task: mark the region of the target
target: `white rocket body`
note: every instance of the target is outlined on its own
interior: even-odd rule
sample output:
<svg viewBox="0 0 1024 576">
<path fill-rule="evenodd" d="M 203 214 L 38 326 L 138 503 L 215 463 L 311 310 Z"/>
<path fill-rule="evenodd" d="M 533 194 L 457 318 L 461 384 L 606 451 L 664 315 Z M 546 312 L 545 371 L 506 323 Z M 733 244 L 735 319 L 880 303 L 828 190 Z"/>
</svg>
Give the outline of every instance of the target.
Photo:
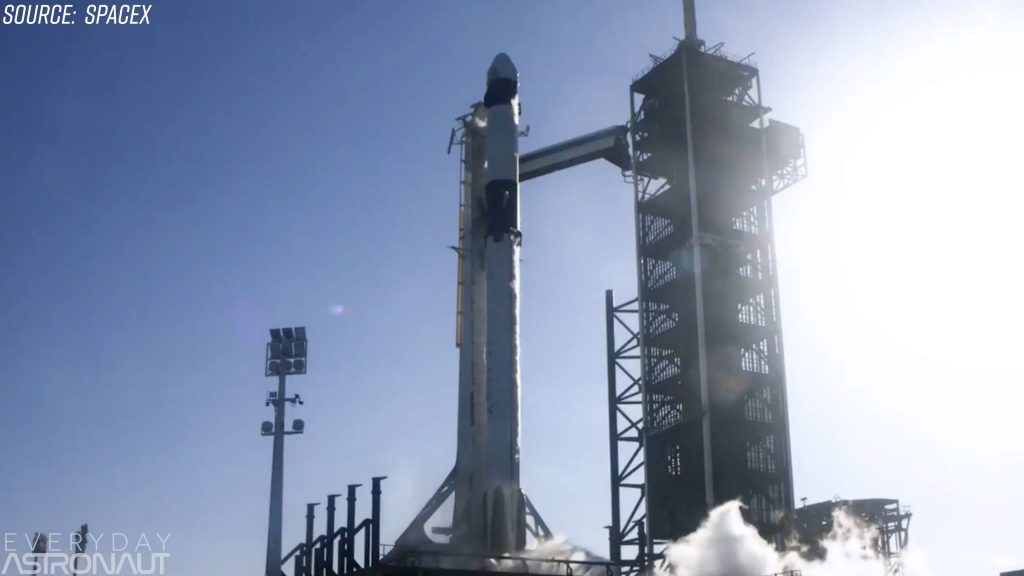
<svg viewBox="0 0 1024 576">
<path fill-rule="evenodd" d="M 483 195 L 471 197 L 464 241 L 463 341 L 460 360 L 459 451 L 455 473 L 455 499 L 453 542 L 468 551 L 502 554 L 525 547 L 525 508 L 520 486 L 519 285 L 519 233 L 518 74 L 509 56 L 499 53 L 488 70 L 487 92 L 484 102 L 487 126 L 483 129 L 485 161 Z M 479 153 L 479 148 L 470 147 L 469 154 Z"/>
<path fill-rule="evenodd" d="M 488 488 L 490 541 L 492 551 L 505 552 L 523 548 L 525 543 L 520 535 L 523 511 L 520 483 L 520 381 L 519 356 L 519 257 L 521 238 L 519 230 L 518 73 L 510 58 L 503 53 L 496 56 L 488 72 L 488 92 L 484 102 L 487 113 L 485 207 L 487 218 L 487 237 L 485 241 L 485 264 L 487 280 L 487 314 L 486 347 L 488 424 L 485 456 Z"/>
</svg>

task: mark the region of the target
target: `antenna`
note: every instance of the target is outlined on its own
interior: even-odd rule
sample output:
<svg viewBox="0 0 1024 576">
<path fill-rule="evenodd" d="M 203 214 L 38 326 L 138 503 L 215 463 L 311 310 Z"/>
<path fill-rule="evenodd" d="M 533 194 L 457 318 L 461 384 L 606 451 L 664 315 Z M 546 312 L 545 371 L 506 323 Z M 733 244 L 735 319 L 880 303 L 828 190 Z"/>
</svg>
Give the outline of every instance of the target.
<svg viewBox="0 0 1024 576">
<path fill-rule="evenodd" d="M 695 0 L 683 0 L 684 32 L 684 41 L 691 43 L 698 43 L 696 19 Z"/>
</svg>

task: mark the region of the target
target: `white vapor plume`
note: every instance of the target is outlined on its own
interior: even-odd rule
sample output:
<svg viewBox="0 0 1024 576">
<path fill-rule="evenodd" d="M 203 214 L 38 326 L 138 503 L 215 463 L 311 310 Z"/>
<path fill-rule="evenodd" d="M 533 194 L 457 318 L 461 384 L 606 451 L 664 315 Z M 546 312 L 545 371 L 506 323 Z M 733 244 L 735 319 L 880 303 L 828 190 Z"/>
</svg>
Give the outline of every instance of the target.
<svg viewBox="0 0 1024 576">
<path fill-rule="evenodd" d="M 931 576 L 920 558 L 904 549 L 899 566 L 889 566 L 875 550 L 876 530 L 839 508 L 834 512 L 832 529 L 815 550 L 815 560 L 806 557 L 808 551 L 793 543 L 788 551 L 780 553 L 760 536 L 755 528 L 743 519 L 741 502 L 733 501 L 716 507 L 696 531 L 666 546 L 663 558 L 655 568 L 653 576 L 767 576 L 798 571 L 801 576 Z M 441 556 L 424 564 L 442 567 L 517 573 L 586 576 L 607 576 L 609 572 L 605 559 L 569 542 L 562 536 L 538 543 L 535 548 L 519 552 L 510 557 L 494 558 Z"/>
<path fill-rule="evenodd" d="M 674 576 L 759 576 L 779 571 L 781 560 L 775 549 L 760 537 L 755 528 L 744 522 L 740 513 L 740 502 L 733 501 L 715 508 L 697 531 L 667 546 L 665 550 L 665 565 L 660 569 L 663 573 Z"/>
<path fill-rule="evenodd" d="M 533 574 L 555 574 L 563 576 L 568 573 L 567 564 L 571 567 L 571 574 L 582 576 L 606 576 L 607 570 L 601 565 L 589 565 L 588 562 L 602 563 L 608 561 L 584 548 L 574 545 L 562 536 L 558 536 L 539 543 L 535 548 L 517 553 L 515 558 L 501 559 L 498 563 L 498 569 L 511 572 L 523 572 Z"/>
<path fill-rule="evenodd" d="M 428 553 L 418 554 L 416 565 L 423 567 L 468 570 L 484 573 L 491 572 L 509 572 L 535 574 L 545 574 L 563 576 L 571 572 L 575 576 L 608 576 L 608 571 L 605 566 L 607 560 L 569 542 L 560 536 L 540 542 L 533 548 L 498 557 L 489 557 L 466 554 L 440 552 L 435 554 Z"/>
<path fill-rule="evenodd" d="M 843 511 L 835 511 L 832 530 L 821 543 L 825 553 L 823 560 L 808 560 L 795 549 L 780 554 L 775 548 L 760 537 L 755 528 L 744 521 L 741 514 L 742 503 L 734 501 L 715 508 L 697 531 L 665 547 L 664 562 L 658 569 L 659 576 L 761 576 L 797 570 L 804 576 L 884 576 L 892 573 L 886 563 L 875 551 L 873 543 L 878 533 Z M 927 569 L 903 564 L 902 576 L 928 576 Z"/>
<path fill-rule="evenodd" d="M 806 551 L 793 544 L 790 550 L 781 553 L 760 537 L 756 529 L 745 522 L 741 513 L 743 506 L 738 500 L 715 507 L 697 531 L 666 546 L 663 561 L 656 567 L 654 576 L 763 576 L 797 571 L 804 576 L 930 576 L 929 572 L 915 556 L 903 550 L 901 571 L 895 571 L 896 566 L 888 566 L 875 550 L 877 531 L 839 508 L 834 514 L 832 531 L 820 542 L 819 556 L 824 551 L 823 559 L 809 559 L 800 553 Z M 534 549 L 520 553 L 517 558 L 500 559 L 493 568 L 503 571 L 542 574 L 566 574 L 566 560 L 571 564 L 573 574 L 591 576 L 606 576 L 607 569 L 598 563 L 604 559 L 559 537 L 541 543 Z"/>
</svg>

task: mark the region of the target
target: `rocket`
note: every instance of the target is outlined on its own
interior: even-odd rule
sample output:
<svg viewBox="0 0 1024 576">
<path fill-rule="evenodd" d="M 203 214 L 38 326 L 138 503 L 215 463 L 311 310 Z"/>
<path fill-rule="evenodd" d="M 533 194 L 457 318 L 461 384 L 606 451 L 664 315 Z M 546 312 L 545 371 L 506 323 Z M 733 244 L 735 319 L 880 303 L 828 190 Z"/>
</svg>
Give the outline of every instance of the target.
<svg viewBox="0 0 1024 576">
<path fill-rule="evenodd" d="M 487 111 L 485 185 L 486 236 L 484 254 L 487 289 L 486 363 L 488 416 L 485 459 L 487 474 L 487 516 L 489 543 L 492 552 L 503 553 L 524 548 L 523 507 L 520 483 L 519 269 L 521 236 L 519 228 L 518 73 L 510 58 L 501 52 L 494 59 L 488 70 L 484 106 Z"/>
<path fill-rule="evenodd" d="M 459 117 L 449 139 L 449 150 L 458 141 L 462 166 L 459 221 L 458 270 L 456 310 L 456 345 L 459 349 L 457 452 L 455 466 L 400 537 L 387 557 L 393 562 L 422 562 L 422 552 L 454 553 L 466 557 L 488 558 L 526 549 L 527 533 L 539 542 L 553 536 L 520 485 L 520 388 L 519 277 L 521 238 L 519 218 L 520 178 L 532 178 L 603 157 L 625 171 L 630 166 L 626 126 L 615 126 L 529 153 L 520 173 L 518 71 L 507 54 L 498 54 L 488 66 L 485 99 L 472 105 L 472 112 Z M 436 525 L 442 506 L 452 499 L 451 526 Z M 431 536 L 449 537 L 442 541 Z"/>
<path fill-rule="evenodd" d="M 519 280 L 520 233 L 519 228 L 518 73 L 510 58 L 503 52 L 495 57 L 487 72 L 487 87 L 482 107 L 477 109 L 483 146 L 474 146 L 469 154 L 482 154 L 483 174 L 476 174 L 478 184 L 469 187 L 476 192 L 466 203 L 471 206 L 463 243 L 464 257 L 464 341 L 460 351 L 459 449 L 454 474 L 453 543 L 464 552 L 503 554 L 525 547 L 525 512 L 520 480 Z"/>
<path fill-rule="evenodd" d="M 389 556 L 396 558 L 404 551 L 436 549 L 440 544 L 457 553 L 481 556 L 500 555 L 525 549 L 527 508 L 532 510 L 520 486 L 519 266 L 521 238 L 519 227 L 519 130 L 518 71 L 509 57 L 503 53 L 496 55 L 488 70 L 484 103 L 475 105 L 472 117 L 465 122 L 465 149 L 460 240 L 460 335 L 457 453 L 455 466 L 443 484 L 400 537 Z M 426 522 L 450 496 L 454 501 L 451 529 L 432 529 L 433 534 L 449 533 L 449 543 L 441 544 L 426 537 Z"/>
</svg>

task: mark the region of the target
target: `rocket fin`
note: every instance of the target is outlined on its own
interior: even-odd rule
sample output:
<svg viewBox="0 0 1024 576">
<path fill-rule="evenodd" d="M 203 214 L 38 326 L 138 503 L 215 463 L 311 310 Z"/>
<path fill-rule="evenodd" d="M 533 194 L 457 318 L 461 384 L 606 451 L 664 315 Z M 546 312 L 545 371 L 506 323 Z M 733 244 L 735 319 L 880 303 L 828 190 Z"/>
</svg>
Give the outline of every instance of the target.
<svg viewBox="0 0 1024 576">
<path fill-rule="evenodd" d="M 454 493 L 456 471 L 454 467 L 430 499 L 396 541 L 394 548 L 388 554 L 385 560 L 399 556 L 406 550 L 420 550 L 438 545 L 435 541 L 431 540 L 427 534 L 427 523 Z"/>
</svg>

